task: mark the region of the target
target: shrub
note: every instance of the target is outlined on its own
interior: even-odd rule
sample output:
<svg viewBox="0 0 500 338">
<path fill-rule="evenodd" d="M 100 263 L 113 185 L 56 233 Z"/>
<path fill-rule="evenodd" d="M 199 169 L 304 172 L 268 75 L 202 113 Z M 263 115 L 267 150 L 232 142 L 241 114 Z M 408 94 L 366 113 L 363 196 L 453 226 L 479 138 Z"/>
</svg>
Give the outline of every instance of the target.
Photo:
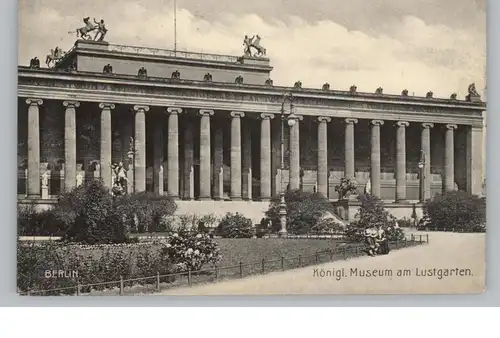
<svg viewBox="0 0 500 338">
<path fill-rule="evenodd" d="M 33 203 L 26 205 L 18 205 L 17 210 L 17 228 L 19 236 L 60 236 L 64 235 L 65 229 L 64 225 L 56 218 L 52 209 L 38 211 Z"/>
<path fill-rule="evenodd" d="M 175 271 L 185 271 L 189 270 L 194 271 L 199 270 L 206 264 L 215 264 L 219 262 L 221 258 L 218 246 L 216 242 L 205 234 L 197 233 L 199 234 L 194 235 L 187 232 L 178 232 L 180 233 L 175 233 L 167 238 L 167 244 L 163 247 L 162 252 L 166 260 L 173 263 Z"/>
<path fill-rule="evenodd" d="M 222 218 L 216 230 L 216 234 L 224 238 L 249 238 L 253 237 L 254 233 L 253 226 L 251 219 L 245 217 L 241 214 L 237 213 L 236 214 L 228 213 Z"/>
<path fill-rule="evenodd" d="M 165 244 L 154 243 L 140 244 L 101 245 L 87 246 L 57 242 L 31 243 L 19 241 L 17 255 L 17 287 L 22 293 L 31 290 L 42 290 L 74 286 L 79 281 L 81 285 L 88 284 L 101 283 L 120 280 L 120 276 L 127 279 L 151 276 L 155 276 L 158 271 L 162 274 L 167 274 L 173 271 L 172 263 L 163 257 L 161 249 Z M 73 278 L 46 278 L 45 270 L 51 270 L 69 272 L 76 271 L 78 275 Z M 95 291 L 118 286 L 115 284 L 94 286 Z M 73 294 L 77 289 L 69 289 L 63 294 Z M 91 288 L 86 288 L 81 292 L 89 292 Z M 154 283 L 153 278 L 148 283 Z M 57 291 L 50 294 L 58 294 Z"/>
<path fill-rule="evenodd" d="M 363 241 L 363 234 L 365 229 L 374 226 L 381 226 L 384 230 L 388 239 L 391 241 L 400 240 L 404 240 L 404 230 L 396 225 L 396 219 L 394 216 L 390 215 L 388 211 L 384 209 L 384 205 L 381 199 L 370 194 L 359 195 L 359 199 L 361 202 L 361 207 L 355 217 L 356 220 L 350 223 L 345 230 L 345 237 L 350 241 L 355 242 L 359 242 Z"/>
<path fill-rule="evenodd" d="M 175 203 L 170 197 L 151 192 L 140 192 L 137 193 L 116 197 L 115 202 L 117 206 L 123 213 L 130 224 L 131 229 L 135 232 L 141 233 L 144 232 L 156 232 L 168 230 L 168 224 L 165 218 L 175 213 L 177 207 Z"/>
<path fill-rule="evenodd" d="M 485 197 L 481 198 L 463 191 L 453 191 L 442 194 L 437 194 L 432 200 L 428 200 L 423 204 L 424 216 L 430 223 L 428 226 L 440 229 L 458 229 L 468 231 L 473 231 L 482 228 L 486 222 L 486 204 Z"/>
<path fill-rule="evenodd" d="M 272 224 L 268 224 L 270 223 L 270 219 L 266 218 L 262 218 L 260 222 L 256 227 L 256 229 L 255 234 L 257 238 L 261 238 L 268 234 L 272 229 L 273 225 Z"/>
<path fill-rule="evenodd" d="M 216 264 L 221 258 L 218 244 L 207 236 L 202 234 L 191 234 L 187 232 L 181 232 L 172 235 L 160 242 L 125 244 L 88 245 L 72 244 L 61 242 L 18 242 L 17 261 L 17 284 L 20 291 L 49 289 L 76 286 L 77 278 L 45 278 L 45 270 L 77 271 L 80 284 L 89 284 L 102 283 L 124 279 L 130 279 L 155 276 L 158 272 L 162 275 L 185 270 L 199 270 L 206 264 Z M 99 290 L 116 287 L 116 283 L 112 285 L 93 286 L 92 289 Z M 155 277 L 147 280 L 135 281 L 135 284 L 156 283 Z M 71 289 L 64 293 L 69 294 L 74 293 L 76 289 Z M 91 288 L 86 288 L 81 292 L 89 292 Z"/>
<path fill-rule="evenodd" d="M 319 193 L 307 192 L 299 190 L 290 190 L 285 193 L 285 197 L 287 214 L 287 232 L 294 234 L 304 234 L 310 232 L 312 227 L 328 212 L 334 214 L 334 208 L 329 200 Z M 271 200 L 270 206 L 266 214 L 267 217 L 272 220 L 273 226 L 273 230 L 279 229 L 279 212 L 280 198 L 276 197 Z"/>
<path fill-rule="evenodd" d="M 316 224 L 314 224 L 311 229 L 311 232 L 320 233 L 339 233 L 344 231 L 345 227 L 342 225 L 338 223 L 333 219 L 329 218 L 319 220 Z"/>
<path fill-rule="evenodd" d="M 109 229 L 107 223 L 112 222 L 115 226 L 117 223 L 116 217 L 117 213 L 113 209 L 113 198 L 108 189 L 104 186 L 100 180 L 92 180 L 68 192 L 63 193 L 59 198 L 58 203 L 54 209 L 54 213 L 58 219 L 62 222 L 67 230 L 63 236 L 63 240 L 92 244 L 99 243 L 111 243 L 118 242 L 122 239 L 115 239 L 113 233 L 109 233 L 105 230 Z"/>
</svg>

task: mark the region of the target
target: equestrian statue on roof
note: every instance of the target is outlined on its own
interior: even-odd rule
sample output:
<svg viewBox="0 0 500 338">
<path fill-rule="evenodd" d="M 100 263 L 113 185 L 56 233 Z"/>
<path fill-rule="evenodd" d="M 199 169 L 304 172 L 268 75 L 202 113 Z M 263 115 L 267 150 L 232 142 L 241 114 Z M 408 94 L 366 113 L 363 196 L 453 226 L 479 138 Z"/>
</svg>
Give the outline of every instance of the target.
<svg viewBox="0 0 500 338">
<path fill-rule="evenodd" d="M 80 38 L 84 40 L 103 41 L 105 36 L 108 31 L 102 18 L 99 22 L 94 17 L 93 22 L 90 21 L 90 17 L 83 18 L 84 27 L 79 28 L 75 31 L 78 38 Z M 92 39 L 89 33 L 95 31 L 97 31 Z M 73 34 L 74 32 L 70 30 L 69 34 Z"/>
</svg>

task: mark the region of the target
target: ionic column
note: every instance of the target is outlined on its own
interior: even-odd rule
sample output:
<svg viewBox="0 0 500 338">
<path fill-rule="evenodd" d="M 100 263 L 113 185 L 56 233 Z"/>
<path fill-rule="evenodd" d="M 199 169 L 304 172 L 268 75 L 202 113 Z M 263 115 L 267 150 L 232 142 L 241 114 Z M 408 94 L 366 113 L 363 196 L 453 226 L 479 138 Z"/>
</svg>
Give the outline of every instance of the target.
<svg viewBox="0 0 500 338">
<path fill-rule="evenodd" d="M 107 188 L 111 189 L 113 184 L 112 181 L 112 171 L 111 167 L 112 155 L 112 133 L 111 110 L 115 108 L 115 104 L 105 103 L 100 103 L 99 108 L 101 109 L 100 136 L 100 176 L 102 179 L 104 184 Z"/>
<path fill-rule="evenodd" d="M 290 127 L 290 168 L 289 172 L 290 176 L 289 180 L 290 182 L 290 190 L 296 190 L 300 188 L 300 125 L 299 121 L 304 119 L 302 116 L 294 115 L 290 115 L 288 119 L 295 119 L 295 124 Z"/>
<path fill-rule="evenodd" d="M 186 120 L 184 131 L 184 159 L 183 182 L 184 194 L 183 199 L 190 200 L 194 199 L 194 149 L 193 128 L 192 121 Z"/>
<path fill-rule="evenodd" d="M 159 195 L 163 195 L 164 191 L 164 181 L 163 172 L 164 168 L 162 168 L 164 159 L 164 147 L 163 126 L 160 120 L 156 120 L 154 126 L 153 160 L 154 165 L 153 168 L 153 191 Z"/>
<path fill-rule="evenodd" d="M 134 158 L 135 156 L 134 169 L 134 192 L 141 192 L 146 190 L 146 118 L 145 113 L 150 110 L 149 106 L 134 105 L 135 117 L 135 135 L 134 139 L 135 145 L 135 151 Z"/>
<path fill-rule="evenodd" d="M 200 200 L 211 200 L 211 162 L 210 129 L 210 116 L 214 115 L 214 110 L 205 110 L 203 109 L 198 112 L 201 116 L 200 125 L 200 161 L 199 172 L 200 186 L 199 184 L 200 197 L 199 195 Z"/>
<path fill-rule="evenodd" d="M 39 111 L 39 106 L 43 104 L 43 100 L 34 98 L 30 98 L 25 101 L 29 105 L 28 110 L 28 183 L 27 192 L 28 198 L 39 198 L 41 193 L 40 188 L 40 134 Z"/>
<path fill-rule="evenodd" d="M 68 191 L 72 189 L 76 186 L 76 108 L 80 106 L 80 103 L 76 101 L 64 101 L 62 105 L 66 107 L 65 112 L 65 121 L 64 144 L 65 165 L 64 166 L 64 190 Z"/>
<path fill-rule="evenodd" d="M 272 114 L 260 114 L 261 122 L 261 136 L 260 159 L 260 199 L 263 201 L 269 201 L 271 197 L 271 121 L 275 116 Z"/>
<path fill-rule="evenodd" d="M 467 144 L 466 142 L 467 160 L 466 170 L 467 176 L 467 191 L 472 194 L 481 196 L 483 192 L 483 129 L 482 125 L 473 125 L 467 127 Z"/>
<path fill-rule="evenodd" d="M 223 181 L 223 154 L 224 134 L 224 130 L 220 124 L 216 124 L 214 133 L 214 156 L 213 163 L 214 161 L 213 174 L 213 198 L 217 200 L 224 200 Z"/>
<path fill-rule="evenodd" d="M 241 137 L 241 118 L 246 115 L 242 112 L 236 112 L 234 111 L 229 114 L 232 116 L 231 123 L 231 189 L 231 200 L 242 200 L 242 178 Z"/>
<path fill-rule="evenodd" d="M 327 117 L 318 117 L 318 161 L 317 178 L 318 192 L 324 196 L 324 197 L 328 197 L 328 150 L 327 146 L 328 142 L 327 133 L 327 123 L 331 122 L 331 118 Z"/>
<path fill-rule="evenodd" d="M 371 172 L 370 176 L 371 184 L 371 194 L 377 197 L 381 197 L 380 175 L 381 165 L 380 142 L 380 130 L 381 126 L 385 122 L 381 120 L 372 120 L 371 123 Z"/>
<path fill-rule="evenodd" d="M 444 180 L 444 191 L 453 191 L 455 182 L 454 179 L 454 130 L 457 129 L 457 125 L 453 124 L 446 124 L 445 146 L 445 150 L 444 169 L 445 173 Z"/>
<path fill-rule="evenodd" d="M 179 127 L 178 114 L 182 113 L 182 108 L 177 108 L 171 107 L 166 110 L 170 114 L 168 120 L 168 140 L 167 151 L 168 189 L 168 195 L 175 199 L 179 199 Z"/>
<path fill-rule="evenodd" d="M 405 121 L 400 121 L 396 123 L 397 127 L 396 138 L 396 178 L 396 202 L 404 202 L 406 199 L 406 127 L 409 126 L 409 123 Z"/>
<path fill-rule="evenodd" d="M 355 134 L 354 126 L 359 120 L 352 118 L 346 118 L 345 121 L 345 168 L 344 177 L 353 179 L 355 176 L 355 162 L 354 141 L 354 132 Z"/>
<path fill-rule="evenodd" d="M 435 125 L 432 123 L 422 123 L 421 138 L 421 148 L 422 152 L 421 156 L 424 162 L 423 172 L 423 176 L 420 183 L 424 185 L 421 188 L 423 193 L 421 197 L 422 198 L 422 202 L 426 200 L 431 198 L 431 158 L 430 135 L 430 130 Z"/>
<path fill-rule="evenodd" d="M 251 139 L 252 129 L 250 123 L 243 127 L 242 159 L 243 173 L 243 178 L 242 189 L 243 199 L 252 200 L 252 146 Z"/>
</svg>

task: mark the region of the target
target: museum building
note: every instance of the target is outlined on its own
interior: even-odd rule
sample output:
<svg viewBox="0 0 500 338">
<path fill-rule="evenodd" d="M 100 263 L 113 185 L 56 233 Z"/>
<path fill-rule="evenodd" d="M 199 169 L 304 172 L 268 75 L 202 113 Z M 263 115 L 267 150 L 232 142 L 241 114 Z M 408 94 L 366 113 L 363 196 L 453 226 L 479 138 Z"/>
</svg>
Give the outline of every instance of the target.
<svg viewBox="0 0 500 338">
<path fill-rule="evenodd" d="M 335 188 L 343 177 L 354 178 L 360 193 L 369 187 L 371 193 L 380 197 L 399 215 L 409 215 L 413 206 L 439 192 L 457 189 L 482 195 L 483 116 L 486 106 L 471 84 L 468 96 L 462 99 L 453 94 L 448 98 L 436 98 L 431 91 L 424 97 L 411 96 L 406 88 L 398 95 L 385 94 L 380 86 L 371 92 L 359 92 L 354 84 L 349 90 L 333 90 L 327 82 L 320 88 L 304 88 L 299 80 L 291 87 L 274 86 L 270 60 L 264 56 L 230 56 L 117 45 L 106 42 L 79 40 L 50 68 L 39 67 L 39 61 L 18 68 L 18 202 L 48 205 L 56 201 L 58 194 L 92 179 L 100 179 L 111 189 L 114 182 L 112 164 L 123 163 L 128 179 L 127 191 L 154 191 L 172 196 L 184 210 L 255 213 L 250 217 L 257 219 L 267 207 L 269 200 L 280 194 L 281 189 L 300 189 L 322 193 L 334 202 L 338 197 Z"/>
</svg>

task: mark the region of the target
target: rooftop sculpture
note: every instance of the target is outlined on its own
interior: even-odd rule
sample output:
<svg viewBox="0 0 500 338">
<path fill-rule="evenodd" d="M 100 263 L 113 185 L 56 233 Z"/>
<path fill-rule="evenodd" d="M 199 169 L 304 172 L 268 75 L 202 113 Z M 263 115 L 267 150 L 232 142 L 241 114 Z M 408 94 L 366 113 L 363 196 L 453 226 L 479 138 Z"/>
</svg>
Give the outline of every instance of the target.
<svg viewBox="0 0 500 338">
<path fill-rule="evenodd" d="M 261 57 L 265 55 L 266 55 L 266 48 L 260 45 L 260 43 L 261 37 L 258 35 L 254 36 L 250 39 L 246 34 L 243 42 L 244 48 L 244 56 L 251 57 Z M 257 52 L 252 55 L 252 49 L 251 51 L 252 46 L 256 51 Z"/>
<path fill-rule="evenodd" d="M 93 24 L 90 20 L 90 16 L 82 19 L 85 25 L 86 26 L 76 29 L 76 33 L 77 37 L 85 40 L 102 41 L 104 40 L 104 38 L 108 31 L 102 18 L 99 22 L 94 17 Z M 88 33 L 96 31 L 93 39 Z M 68 34 L 72 34 L 71 30 Z"/>
</svg>

